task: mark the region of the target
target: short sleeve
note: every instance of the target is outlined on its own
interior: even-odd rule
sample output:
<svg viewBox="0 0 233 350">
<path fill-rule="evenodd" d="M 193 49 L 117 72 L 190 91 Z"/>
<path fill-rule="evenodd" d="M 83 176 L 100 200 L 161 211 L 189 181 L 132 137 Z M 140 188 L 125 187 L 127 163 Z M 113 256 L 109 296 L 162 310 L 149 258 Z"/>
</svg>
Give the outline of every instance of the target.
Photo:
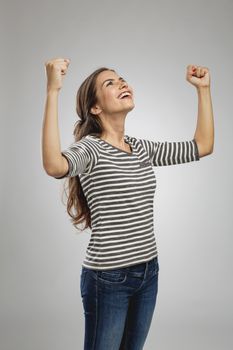
<svg viewBox="0 0 233 350">
<path fill-rule="evenodd" d="M 149 156 L 151 162 L 153 166 L 163 166 L 180 164 L 188 162 L 196 161 L 200 160 L 198 148 L 197 144 L 195 139 L 190 140 L 186 141 L 180 141 L 170 142 L 166 141 L 162 142 L 158 141 L 158 142 L 142 139 L 140 141 L 147 152 Z"/>
<path fill-rule="evenodd" d="M 78 175 L 79 174 L 87 173 L 90 171 L 90 167 L 92 163 L 91 161 L 92 159 L 92 154 L 90 151 L 90 146 L 84 141 L 86 140 L 81 139 L 81 140 L 74 142 L 66 149 L 65 149 L 61 152 L 63 156 L 67 159 L 69 168 L 67 173 L 61 177 L 54 177 L 57 179 L 61 179 L 67 177 L 74 177 Z"/>
</svg>

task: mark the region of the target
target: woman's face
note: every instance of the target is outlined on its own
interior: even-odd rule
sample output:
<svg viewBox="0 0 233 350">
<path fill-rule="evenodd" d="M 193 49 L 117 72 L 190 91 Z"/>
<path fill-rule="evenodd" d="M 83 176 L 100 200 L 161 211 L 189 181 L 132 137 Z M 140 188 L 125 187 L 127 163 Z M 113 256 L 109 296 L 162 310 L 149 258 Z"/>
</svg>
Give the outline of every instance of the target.
<svg viewBox="0 0 233 350">
<path fill-rule="evenodd" d="M 100 73 L 99 74 L 96 81 L 96 89 L 97 101 L 96 105 L 92 107 L 91 112 L 95 114 L 102 115 L 107 115 L 119 113 L 123 112 L 125 114 L 130 111 L 134 108 L 133 91 L 132 87 L 128 85 L 126 81 L 122 77 L 118 76 L 114 71 L 107 70 Z M 120 94 L 127 91 L 128 93 L 126 97 L 125 97 Z"/>
</svg>

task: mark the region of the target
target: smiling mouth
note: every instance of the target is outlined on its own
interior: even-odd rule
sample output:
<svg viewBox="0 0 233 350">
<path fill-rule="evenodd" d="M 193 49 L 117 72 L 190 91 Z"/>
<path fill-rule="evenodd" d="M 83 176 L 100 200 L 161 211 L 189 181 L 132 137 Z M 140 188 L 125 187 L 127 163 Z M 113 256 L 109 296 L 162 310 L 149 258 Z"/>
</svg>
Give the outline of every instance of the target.
<svg viewBox="0 0 233 350">
<path fill-rule="evenodd" d="M 129 95 L 125 96 L 121 98 L 119 98 L 120 100 L 129 99 L 133 100 L 132 95 Z"/>
<path fill-rule="evenodd" d="M 127 91 L 123 91 L 118 97 L 119 99 L 123 99 L 128 97 L 132 97 L 132 95 L 130 91 L 129 90 Z"/>
</svg>

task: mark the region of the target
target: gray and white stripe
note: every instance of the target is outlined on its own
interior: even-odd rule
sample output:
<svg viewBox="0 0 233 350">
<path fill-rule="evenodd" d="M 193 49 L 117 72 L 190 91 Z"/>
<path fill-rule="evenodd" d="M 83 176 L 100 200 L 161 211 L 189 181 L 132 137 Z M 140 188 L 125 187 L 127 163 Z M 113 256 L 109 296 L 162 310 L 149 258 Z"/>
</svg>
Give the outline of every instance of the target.
<svg viewBox="0 0 233 350">
<path fill-rule="evenodd" d="M 151 260 L 158 255 L 154 231 L 153 207 L 156 182 L 153 166 L 160 166 L 178 164 L 199 160 L 198 150 L 195 140 L 178 142 L 154 142 L 125 135 L 125 140 L 131 147 L 132 153 L 126 152 L 93 135 L 88 135 L 79 141 L 74 143 L 61 153 L 68 159 L 69 171 L 64 177 L 71 176 L 79 176 L 80 180 L 91 214 L 91 236 L 82 265 L 88 268 L 104 270 L 124 267 Z"/>
</svg>

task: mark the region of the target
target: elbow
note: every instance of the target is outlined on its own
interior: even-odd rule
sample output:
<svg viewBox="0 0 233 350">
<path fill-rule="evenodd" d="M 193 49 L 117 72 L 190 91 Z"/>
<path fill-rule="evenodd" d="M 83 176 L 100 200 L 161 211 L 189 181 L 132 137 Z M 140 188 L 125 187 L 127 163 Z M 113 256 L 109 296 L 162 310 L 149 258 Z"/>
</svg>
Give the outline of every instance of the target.
<svg viewBox="0 0 233 350">
<path fill-rule="evenodd" d="M 212 154 L 213 152 L 213 147 L 205 149 L 202 153 L 202 156 L 206 156 Z"/>
<path fill-rule="evenodd" d="M 213 153 L 213 148 L 208 148 L 203 150 L 202 151 L 200 157 L 208 156 L 209 155 Z"/>
<path fill-rule="evenodd" d="M 208 147 L 207 148 L 207 153 L 208 155 L 213 153 L 214 149 L 214 144 L 213 143 Z"/>
<path fill-rule="evenodd" d="M 198 149 L 199 157 L 202 157 L 212 154 L 214 150 L 214 146 L 213 144 L 209 145 L 206 145 L 196 140 L 197 145 Z"/>
<path fill-rule="evenodd" d="M 62 156 L 61 159 L 61 163 L 60 160 L 53 160 L 53 162 L 46 161 L 43 161 L 43 168 L 47 175 L 51 176 L 52 177 L 60 176 L 61 172 L 62 174 L 61 168 L 62 170 L 62 163 L 61 165 L 62 160 Z"/>
<path fill-rule="evenodd" d="M 43 168 L 47 175 L 53 177 L 56 172 L 55 173 L 54 168 L 45 164 L 43 164 Z"/>
<path fill-rule="evenodd" d="M 208 154 L 212 154 L 214 149 L 213 147 L 212 148 L 211 147 L 209 151 Z"/>
<path fill-rule="evenodd" d="M 44 168 L 43 166 L 44 170 L 48 176 L 53 176 L 53 172 L 49 169 L 45 167 Z"/>
</svg>

